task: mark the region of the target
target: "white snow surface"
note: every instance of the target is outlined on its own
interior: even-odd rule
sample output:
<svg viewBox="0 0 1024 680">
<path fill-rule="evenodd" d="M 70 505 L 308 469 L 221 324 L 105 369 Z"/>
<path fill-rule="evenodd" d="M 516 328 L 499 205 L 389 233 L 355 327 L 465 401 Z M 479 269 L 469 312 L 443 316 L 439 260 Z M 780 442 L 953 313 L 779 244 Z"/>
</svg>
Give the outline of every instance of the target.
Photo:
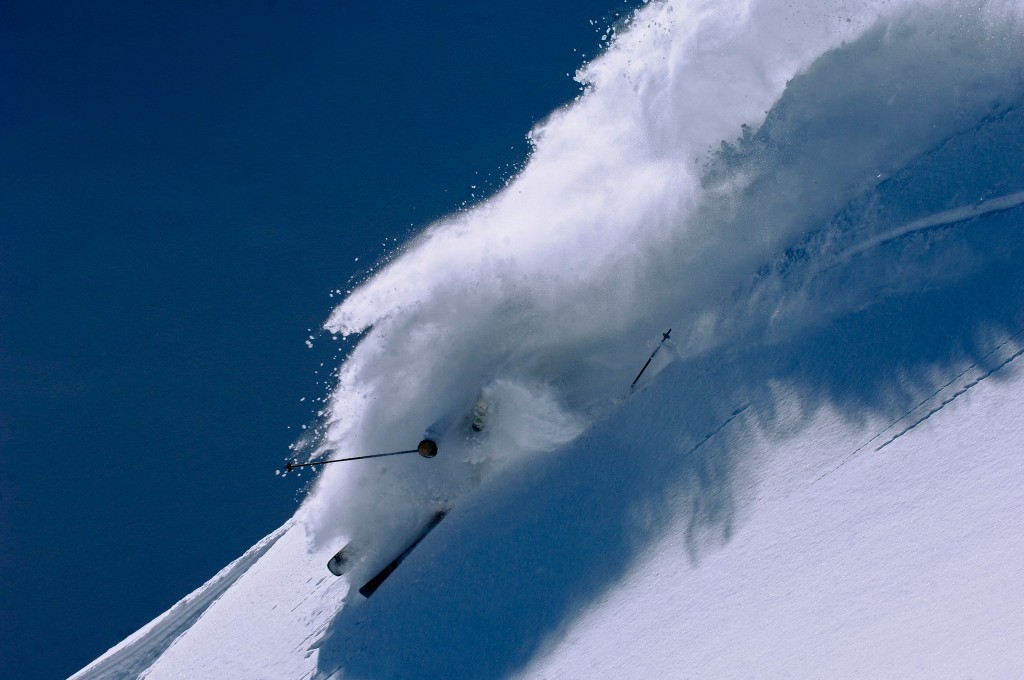
<svg viewBox="0 0 1024 680">
<path fill-rule="evenodd" d="M 647 4 L 621 26 L 607 51 L 578 74 L 588 91 L 530 132 L 535 149 L 525 168 L 497 196 L 433 225 L 343 302 L 325 324 L 331 332 L 362 335 L 341 368 L 320 437 L 298 443 L 308 458 L 408 449 L 429 431 L 441 446 L 438 458 L 396 457 L 327 466 L 294 518 L 179 604 L 75 676 L 79 678 L 277 678 L 1024 677 L 1024 580 L 1020 579 L 1024 381 L 1024 27 L 1021 2 L 667 1 Z M 370 600 L 356 589 L 401 550 L 425 519 L 442 507 L 451 511 Z M 359 549 L 347 575 L 336 579 L 324 567 L 331 554 L 350 539 Z M 628 384 L 668 327 L 673 334 L 633 392 Z M 472 434 L 468 415 L 481 395 L 489 405 L 486 430 Z"/>
</svg>

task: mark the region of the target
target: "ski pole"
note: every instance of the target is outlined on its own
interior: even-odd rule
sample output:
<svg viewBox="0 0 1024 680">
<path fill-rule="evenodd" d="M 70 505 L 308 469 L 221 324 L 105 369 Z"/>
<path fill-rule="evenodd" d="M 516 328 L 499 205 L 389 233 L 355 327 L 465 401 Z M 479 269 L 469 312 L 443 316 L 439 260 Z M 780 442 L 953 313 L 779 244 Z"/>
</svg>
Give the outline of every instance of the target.
<svg viewBox="0 0 1024 680">
<path fill-rule="evenodd" d="M 431 458 L 437 455 L 438 449 L 436 442 L 429 439 L 425 439 L 421 441 L 416 449 L 360 456 L 342 458 L 298 464 L 290 461 L 286 462 L 285 470 L 290 471 L 297 468 L 323 465 L 331 463 L 350 461 L 413 453 L 417 453 L 426 458 Z"/>
<path fill-rule="evenodd" d="M 631 384 L 631 389 L 633 389 L 640 378 L 646 370 L 654 357 L 664 344 L 669 338 L 672 329 L 670 328 L 667 332 L 663 333 L 663 337 L 661 341 L 651 354 L 634 380 Z"/>
</svg>

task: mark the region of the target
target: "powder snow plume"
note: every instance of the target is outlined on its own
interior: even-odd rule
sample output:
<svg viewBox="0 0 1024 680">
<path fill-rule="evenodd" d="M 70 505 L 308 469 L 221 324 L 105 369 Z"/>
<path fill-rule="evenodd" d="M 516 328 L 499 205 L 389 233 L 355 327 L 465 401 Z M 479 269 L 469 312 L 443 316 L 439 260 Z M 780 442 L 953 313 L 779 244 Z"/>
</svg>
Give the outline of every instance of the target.
<svg viewBox="0 0 1024 680">
<path fill-rule="evenodd" d="M 349 539 L 372 545 L 417 524 L 432 509 L 449 506 L 496 470 L 553 452 L 605 416 L 629 395 L 629 383 L 665 329 L 675 329 L 661 360 L 766 343 L 912 287 L 944 285 L 1021 244 L 1017 231 L 992 236 L 985 243 L 944 249 L 943 227 L 988 212 L 1012 210 L 1024 202 L 1024 176 L 1018 163 L 986 163 L 993 154 L 1020 154 L 1024 76 L 1020 2 L 820 2 L 666 0 L 645 5 L 620 26 L 606 51 L 576 74 L 586 93 L 531 130 L 532 156 L 517 177 L 489 200 L 435 223 L 334 310 L 325 327 L 333 333 L 363 335 L 340 370 L 318 456 L 333 452 L 356 455 L 412 448 L 430 427 L 438 436 L 441 454 L 427 462 L 415 454 L 325 467 L 298 515 L 319 545 Z M 481 395 L 489 405 L 487 429 L 476 435 L 469 428 L 470 412 Z M 900 252 L 875 256 L 896 242 Z"/>
</svg>

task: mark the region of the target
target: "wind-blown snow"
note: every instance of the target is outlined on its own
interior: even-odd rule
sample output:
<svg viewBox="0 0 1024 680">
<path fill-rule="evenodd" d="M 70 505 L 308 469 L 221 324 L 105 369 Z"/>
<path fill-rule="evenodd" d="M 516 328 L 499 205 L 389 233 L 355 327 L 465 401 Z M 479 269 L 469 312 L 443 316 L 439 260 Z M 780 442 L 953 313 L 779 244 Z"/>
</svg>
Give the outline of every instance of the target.
<svg viewBox="0 0 1024 680">
<path fill-rule="evenodd" d="M 1000 465 L 1019 449 L 1019 429 L 1006 423 L 1024 391 L 1018 374 L 1024 326 L 1024 22 L 1021 2 L 691 2 L 669 0 L 644 6 L 620 28 L 608 50 L 578 74 L 587 92 L 534 129 L 530 162 L 497 196 L 433 225 L 336 308 L 325 326 L 333 333 L 362 335 L 340 370 L 322 439 L 309 457 L 408 450 L 429 430 L 441 446 L 437 458 L 395 457 L 326 466 L 287 533 L 149 669 L 149 677 L 465 677 L 695 677 L 928 675 L 944 668 L 1008 677 L 1021 670 L 1011 657 L 987 654 L 1021 636 L 1024 595 L 1003 568 L 1024 556 L 1024 547 L 1007 532 L 1024 501 L 999 475 L 1020 476 L 1019 464 Z M 347 594 L 396 553 L 433 510 L 455 508 L 378 593 L 367 603 Z M 237 650 L 288 629 L 251 659 L 201 642 L 233 624 Z M 325 579 L 324 560 L 349 539 L 360 555 L 347 578 Z M 632 394 L 629 382 L 668 327 L 673 335 Z M 480 395 L 489 405 L 487 428 L 472 434 L 468 419 Z M 847 640 L 876 644 L 882 657 L 867 662 Z M 973 654 L 948 654 L 954 641 L 974 635 Z M 265 625 L 238 623 L 255 608 Z M 848 585 L 830 586 L 824 573 L 839 573 Z M 960 544 L 942 546 L 945 528 Z"/>
<path fill-rule="evenodd" d="M 410 448 L 434 423 L 443 423 L 442 455 L 428 465 L 419 460 L 374 461 L 326 469 L 300 515 L 319 543 L 368 542 L 418 521 L 428 507 L 449 505 L 500 464 L 563 444 L 613 409 L 653 340 L 667 327 L 677 329 L 672 348 L 680 359 L 781 336 L 871 303 L 883 287 L 913 289 L 952 272 L 943 258 L 914 257 L 914 266 L 850 277 L 864 263 L 844 263 L 841 300 L 803 302 L 824 279 L 815 271 L 780 282 L 773 272 L 753 282 L 759 270 L 796 246 L 819 268 L 839 264 L 906 233 L 984 214 L 981 201 L 1006 209 L 1020 202 L 1020 163 L 950 182 L 948 174 L 964 153 L 911 167 L 925 155 L 965 131 L 978 138 L 979 126 L 997 127 L 1024 97 L 1024 44 L 1014 4 L 823 3 L 812 8 L 767 2 L 667 2 L 644 7 L 606 53 L 578 74 L 589 90 L 577 102 L 553 115 L 531 133 L 535 148 L 528 165 L 504 190 L 481 205 L 441 221 L 345 300 L 326 323 L 332 333 L 366 333 L 343 367 L 330 406 L 329 427 L 319 450 L 353 455 Z M 536 393 L 513 407 L 536 433 L 529 442 L 465 437 L 464 420 L 482 389 L 493 392 L 495 412 L 502 413 L 501 385 Z M 868 214 L 834 220 L 864 202 L 880 213 L 907 175 L 916 172 L 914 192 L 929 198 L 910 215 Z M 987 154 L 984 138 L 971 153 Z"/>
</svg>

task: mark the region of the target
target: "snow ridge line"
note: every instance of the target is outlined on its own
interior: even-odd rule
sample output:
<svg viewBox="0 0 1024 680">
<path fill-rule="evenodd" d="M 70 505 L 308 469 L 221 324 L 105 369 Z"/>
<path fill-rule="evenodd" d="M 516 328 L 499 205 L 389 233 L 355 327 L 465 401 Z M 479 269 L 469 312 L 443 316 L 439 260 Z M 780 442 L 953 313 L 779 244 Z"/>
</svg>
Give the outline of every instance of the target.
<svg viewBox="0 0 1024 680">
<path fill-rule="evenodd" d="M 212 578 L 134 634 L 74 675 L 68 680 L 103 680 L 111 678 L 131 678 L 142 677 L 159 657 L 184 633 L 193 626 L 211 605 L 273 547 L 276 543 L 293 525 L 293 520 L 289 520 L 219 572 Z"/>
<path fill-rule="evenodd" d="M 831 469 L 820 476 L 811 484 L 815 484 L 838 470 L 881 437 L 963 378 L 968 373 L 1022 335 L 1024 335 L 1023 327 L 981 358 L 971 364 L 894 421 L 863 443 Z M 1013 361 L 1024 353 L 1023 347 L 993 368 L 966 383 L 956 393 L 910 425 L 874 449 L 874 452 L 878 452 L 934 414 L 963 394 Z"/>
</svg>

